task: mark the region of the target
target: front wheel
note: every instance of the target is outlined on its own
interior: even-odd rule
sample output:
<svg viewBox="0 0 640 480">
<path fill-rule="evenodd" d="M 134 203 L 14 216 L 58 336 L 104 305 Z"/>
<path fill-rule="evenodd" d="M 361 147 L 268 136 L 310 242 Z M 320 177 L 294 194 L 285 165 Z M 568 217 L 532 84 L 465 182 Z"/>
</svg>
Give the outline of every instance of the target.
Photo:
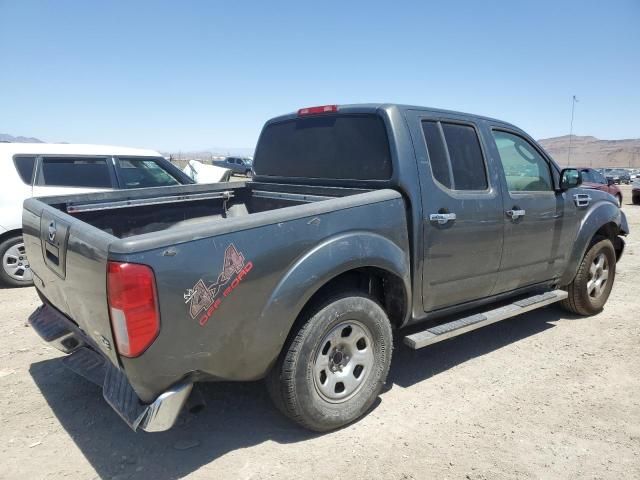
<svg viewBox="0 0 640 480">
<path fill-rule="evenodd" d="M 595 314 L 602 310 L 610 294 L 615 279 L 616 263 L 616 255 L 611 239 L 602 239 L 593 244 L 588 250 L 583 259 L 574 280 L 567 288 L 568 298 L 562 301 L 561 305 L 570 312 L 586 316 Z"/>
<path fill-rule="evenodd" d="M 362 416 L 372 405 L 382 389 L 388 373 L 392 354 L 392 334 L 390 322 L 385 312 L 377 302 L 362 292 L 334 297 L 320 307 L 310 312 L 287 343 L 278 361 L 266 379 L 269 392 L 276 406 L 286 415 L 303 426 L 315 431 L 328 431 L 349 424 Z"/>
</svg>

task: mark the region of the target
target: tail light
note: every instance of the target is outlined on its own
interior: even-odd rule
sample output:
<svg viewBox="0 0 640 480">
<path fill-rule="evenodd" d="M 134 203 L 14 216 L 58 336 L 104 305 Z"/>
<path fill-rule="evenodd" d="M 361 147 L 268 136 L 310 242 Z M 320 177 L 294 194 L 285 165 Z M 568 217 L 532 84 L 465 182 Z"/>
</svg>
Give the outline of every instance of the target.
<svg viewBox="0 0 640 480">
<path fill-rule="evenodd" d="M 118 262 L 108 262 L 107 289 L 111 323 L 118 352 L 122 355 L 128 357 L 135 357 L 140 355 L 148 348 L 158 335 L 160 327 L 160 323 L 154 274 L 152 269 L 146 265 Z"/>
<path fill-rule="evenodd" d="M 323 105 L 325 106 L 320 106 L 303 108 L 298 110 L 298 116 L 315 115 L 320 114 L 333 113 L 338 111 L 338 105 Z"/>
</svg>

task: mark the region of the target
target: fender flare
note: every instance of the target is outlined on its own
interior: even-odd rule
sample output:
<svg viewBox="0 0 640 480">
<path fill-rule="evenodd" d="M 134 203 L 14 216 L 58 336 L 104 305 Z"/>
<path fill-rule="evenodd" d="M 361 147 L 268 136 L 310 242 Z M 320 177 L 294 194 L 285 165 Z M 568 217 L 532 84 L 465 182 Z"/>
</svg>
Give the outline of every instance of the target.
<svg viewBox="0 0 640 480">
<path fill-rule="evenodd" d="M 263 308 L 257 323 L 257 328 L 273 332 L 267 337 L 274 343 L 270 349 L 273 353 L 272 363 L 278 356 L 296 320 L 306 304 L 318 290 L 340 274 L 359 268 L 374 267 L 384 270 L 402 279 L 404 285 L 407 316 L 411 310 L 410 262 L 408 253 L 390 240 L 378 234 L 362 231 L 355 231 L 331 237 L 318 244 L 296 260 L 279 282 Z"/>
<path fill-rule="evenodd" d="M 560 285 L 565 286 L 572 282 L 578 270 L 580 264 L 589 246 L 592 239 L 598 230 L 609 223 L 614 223 L 622 234 L 628 233 L 622 229 L 626 224 L 626 219 L 619 208 L 611 202 L 600 202 L 585 215 L 580 224 L 573 244 L 573 248 L 567 262 L 567 267 L 560 280 Z"/>
</svg>

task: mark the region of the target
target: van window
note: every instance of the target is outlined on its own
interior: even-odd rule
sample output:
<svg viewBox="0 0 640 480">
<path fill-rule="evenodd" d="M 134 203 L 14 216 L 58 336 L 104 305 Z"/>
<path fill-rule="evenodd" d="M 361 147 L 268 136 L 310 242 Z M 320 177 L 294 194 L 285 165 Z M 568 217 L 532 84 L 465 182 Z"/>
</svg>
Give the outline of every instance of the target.
<svg viewBox="0 0 640 480">
<path fill-rule="evenodd" d="M 430 161 L 432 172 L 435 179 L 444 186 L 453 190 L 486 190 L 488 186 L 485 163 L 477 134 L 472 126 L 444 122 L 428 121 L 423 121 L 422 126 Z"/>
<path fill-rule="evenodd" d="M 32 181 L 35 164 L 36 156 L 14 156 L 14 164 L 19 175 L 22 181 L 26 184 L 31 185 Z"/>
<path fill-rule="evenodd" d="M 178 185 L 180 182 L 168 172 L 154 159 L 135 157 L 119 157 L 117 161 L 119 178 L 123 188 L 137 188 Z"/>
<path fill-rule="evenodd" d="M 111 178 L 108 164 L 106 158 L 85 157 L 44 157 L 42 160 L 42 166 L 38 181 L 38 185 L 96 188 L 112 188 Z"/>
</svg>

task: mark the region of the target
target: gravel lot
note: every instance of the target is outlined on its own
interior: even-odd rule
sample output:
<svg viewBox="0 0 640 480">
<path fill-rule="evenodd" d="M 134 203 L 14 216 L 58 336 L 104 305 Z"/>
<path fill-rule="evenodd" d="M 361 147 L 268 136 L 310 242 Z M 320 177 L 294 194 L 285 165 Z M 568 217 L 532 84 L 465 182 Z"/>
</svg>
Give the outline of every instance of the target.
<svg viewBox="0 0 640 480">
<path fill-rule="evenodd" d="M 198 414 L 185 414 L 173 430 L 157 434 L 133 433 L 102 399 L 100 389 L 64 368 L 60 362 L 61 354 L 46 345 L 23 323 L 39 302 L 33 288 L 1 289 L 0 408 L 0 479 L 98 478 L 163 480 L 186 477 L 197 479 L 328 478 L 452 478 L 485 479 L 522 478 L 640 478 L 640 242 L 635 233 L 640 230 L 640 207 L 630 205 L 630 188 L 624 187 L 625 207 L 633 234 L 627 239 L 627 250 L 618 270 L 613 292 L 605 311 L 591 318 L 575 318 L 552 306 L 412 353 L 401 345 L 395 350 L 389 389 L 368 417 L 351 426 L 326 435 L 312 434 L 293 425 L 274 410 L 260 382 L 249 384 L 208 384 L 202 388 L 209 406 Z"/>
</svg>

